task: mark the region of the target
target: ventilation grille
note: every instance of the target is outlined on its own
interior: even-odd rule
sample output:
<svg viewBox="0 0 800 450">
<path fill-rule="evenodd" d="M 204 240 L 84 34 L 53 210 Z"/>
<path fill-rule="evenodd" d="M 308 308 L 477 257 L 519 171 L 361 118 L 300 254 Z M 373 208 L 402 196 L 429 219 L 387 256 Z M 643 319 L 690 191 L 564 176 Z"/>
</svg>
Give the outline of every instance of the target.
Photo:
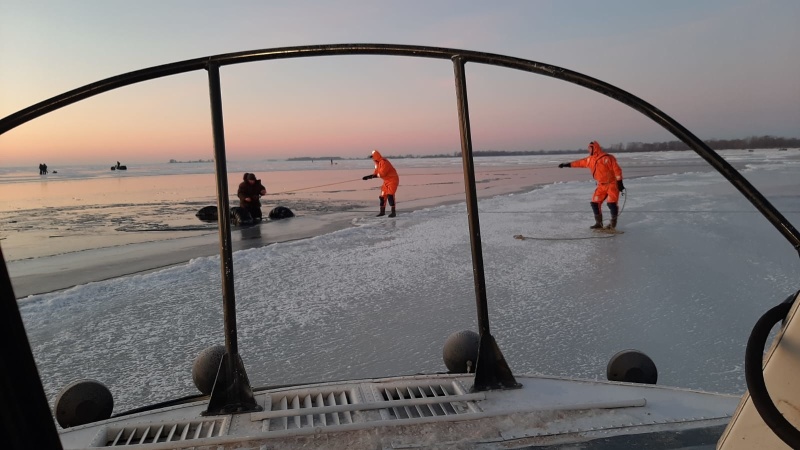
<svg viewBox="0 0 800 450">
<path fill-rule="evenodd" d="M 400 402 L 405 401 L 408 405 L 387 408 L 383 410 L 389 415 L 384 415 L 384 419 L 404 419 L 439 416 L 448 416 L 480 411 L 477 407 L 472 400 L 472 395 L 465 393 L 461 386 L 455 383 L 443 384 L 428 384 L 387 386 L 375 387 L 383 401 L 391 402 L 395 401 Z"/>
<path fill-rule="evenodd" d="M 337 426 L 373 422 L 392 422 L 398 420 L 437 418 L 444 421 L 462 414 L 482 411 L 475 402 L 486 398 L 484 393 L 467 393 L 458 381 L 447 383 L 425 383 L 415 379 L 410 383 L 404 380 L 400 382 L 368 385 L 372 392 L 362 391 L 366 386 L 349 390 L 328 391 L 310 390 L 283 392 L 267 395 L 264 411 L 250 413 L 250 421 L 262 421 L 262 432 L 316 432 L 323 428 L 333 428 Z"/>
<path fill-rule="evenodd" d="M 141 426 L 120 428 L 116 427 L 109 427 L 106 431 L 106 441 L 99 447 L 119 447 L 131 445 L 186 441 L 196 439 L 225 435 L 228 422 L 227 418 L 205 420 L 139 425 Z"/>
<path fill-rule="evenodd" d="M 272 414 L 258 414 L 265 419 L 262 429 L 266 431 L 286 430 L 295 429 L 332 426 L 353 423 L 354 408 L 348 406 L 356 403 L 354 393 L 348 390 L 322 392 L 321 391 L 301 393 L 293 392 L 286 395 L 273 395 L 269 397 L 266 412 L 271 410 Z"/>
</svg>

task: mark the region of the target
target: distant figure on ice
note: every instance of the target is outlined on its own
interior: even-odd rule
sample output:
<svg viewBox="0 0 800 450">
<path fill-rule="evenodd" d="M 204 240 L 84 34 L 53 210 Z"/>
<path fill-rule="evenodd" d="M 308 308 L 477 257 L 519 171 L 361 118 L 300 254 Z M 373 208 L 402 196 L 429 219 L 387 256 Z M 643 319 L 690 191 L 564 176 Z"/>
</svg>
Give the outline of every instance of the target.
<svg viewBox="0 0 800 450">
<path fill-rule="evenodd" d="M 266 190 L 259 179 L 252 173 L 245 173 L 243 177 L 243 182 L 238 186 L 237 196 L 240 201 L 240 206 L 248 211 L 254 220 L 260 220 L 262 217 L 260 197 L 266 194 Z"/>
<path fill-rule="evenodd" d="M 387 199 L 391 208 L 391 212 L 388 217 L 396 217 L 395 200 L 395 195 L 399 182 L 399 177 L 394 167 L 387 159 L 383 158 L 378 150 L 373 150 L 370 157 L 375 163 L 375 169 L 373 174 L 362 177 L 363 181 L 379 177 L 383 179 L 383 183 L 379 198 L 380 211 L 378 217 L 385 215 L 385 203 Z"/>
<path fill-rule="evenodd" d="M 619 195 L 625 188 L 623 182 L 622 171 L 614 156 L 605 152 L 597 141 L 593 141 L 588 145 L 589 156 L 572 162 L 559 164 L 559 168 L 569 167 L 578 168 L 590 168 L 593 177 L 598 183 L 590 204 L 594 213 L 595 223 L 590 229 L 603 229 L 603 220 L 601 207 L 603 202 L 607 200 L 608 207 L 611 213 L 611 220 L 606 229 L 614 230 L 617 224 Z"/>
</svg>

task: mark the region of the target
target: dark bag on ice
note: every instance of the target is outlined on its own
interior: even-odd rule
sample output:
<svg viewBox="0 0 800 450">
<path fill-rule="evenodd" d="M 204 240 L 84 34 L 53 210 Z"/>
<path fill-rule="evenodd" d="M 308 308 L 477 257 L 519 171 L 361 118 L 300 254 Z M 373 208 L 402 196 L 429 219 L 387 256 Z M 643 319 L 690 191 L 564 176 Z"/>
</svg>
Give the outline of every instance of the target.
<svg viewBox="0 0 800 450">
<path fill-rule="evenodd" d="M 294 217 L 295 215 L 288 207 L 279 206 L 272 209 L 269 213 L 268 217 L 273 220 L 276 220 Z"/>
<path fill-rule="evenodd" d="M 218 211 L 217 206 L 207 206 L 202 208 L 196 213 L 196 218 L 197 216 L 200 220 L 207 221 L 218 221 Z"/>
</svg>

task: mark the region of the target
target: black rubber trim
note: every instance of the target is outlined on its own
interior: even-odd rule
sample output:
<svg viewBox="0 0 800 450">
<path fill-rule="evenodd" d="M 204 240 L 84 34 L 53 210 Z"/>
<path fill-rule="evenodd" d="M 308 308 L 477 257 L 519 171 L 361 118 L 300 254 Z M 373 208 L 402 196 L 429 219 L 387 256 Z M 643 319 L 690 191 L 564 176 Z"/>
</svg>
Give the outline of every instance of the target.
<svg viewBox="0 0 800 450">
<path fill-rule="evenodd" d="M 745 357 L 745 374 L 747 387 L 754 406 L 764 421 L 779 438 L 793 449 L 800 449 L 800 431 L 785 418 L 775 405 L 768 392 L 763 375 L 763 358 L 766 342 L 774 325 L 785 319 L 792 306 L 797 293 L 788 298 L 782 303 L 770 309 L 758 320 L 752 331 L 747 343 Z"/>
</svg>

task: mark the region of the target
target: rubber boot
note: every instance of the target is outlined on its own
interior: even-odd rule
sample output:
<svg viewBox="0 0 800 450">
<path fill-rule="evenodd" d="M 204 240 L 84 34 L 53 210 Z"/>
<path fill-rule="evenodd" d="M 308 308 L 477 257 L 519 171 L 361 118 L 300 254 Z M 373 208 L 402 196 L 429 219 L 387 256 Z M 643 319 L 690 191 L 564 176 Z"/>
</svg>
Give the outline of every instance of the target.
<svg viewBox="0 0 800 450">
<path fill-rule="evenodd" d="M 389 213 L 388 217 L 392 218 L 396 217 L 396 210 L 394 205 L 393 207 L 392 205 L 390 215 Z"/>
<path fill-rule="evenodd" d="M 616 228 L 617 222 L 617 216 L 612 216 L 610 220 L 609 226 L 608 224 L 606 227 L 606 229 L 610 230 L 614 230 Z"/>
<path fill-rule="evenodd" d="M 594 216 L 596 221 L 594 225 L 590 226 L 591 229 L 602 229 L 603 227 L 603 221 L 602 214 L 595 214 Z"/>
<path fill-rule="evenodd" d="M 380 207 L 380 211 L 378 215 L 375 217 L 380 217 L 385 215 L 385 207 L 381 206 L 383 207 Z"/>
</svg>

